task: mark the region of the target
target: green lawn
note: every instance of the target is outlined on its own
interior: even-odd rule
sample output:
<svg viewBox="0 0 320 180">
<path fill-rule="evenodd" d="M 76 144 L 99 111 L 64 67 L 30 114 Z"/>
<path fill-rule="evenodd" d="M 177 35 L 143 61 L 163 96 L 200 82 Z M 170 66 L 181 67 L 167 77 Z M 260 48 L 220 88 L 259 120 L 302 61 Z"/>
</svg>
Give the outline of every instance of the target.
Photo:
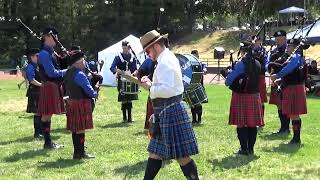
<svg viewBox="0 0 320 180">
<path fill-rule="evenodd" d="M 142 179 L 148 154 L 146 150 L 148 142 L 143 129 L 147 91 L 142 91 L 139 101 L 134 102 L 134 116 L 135 122 L 131 125 L 121 123 L 121 115 L 120 106 L 117 100 L 117 92 L 115 88 L 103 88 L 94 115 L 95 128 L 87 133 L 87 142 L 88 152 L 97 155 L 96 159 L 83 161 L 76 161 L 72 160 L 73 149 L 71 136 L 65 129 L 66 119 L 65 115 L 54 116 L 52 122 L 52 135 L 54 140 L 65 145 L 64 149 L 53 151 L 42 150 L 42 141 L 33 139 L 33 127 L 32 116 L 24 112 L 26 104 L 25 90 L 18 90 L 15 81 L 8 81 L 0 80 L 0 179 L 135 179 Z M 277 129 L 279 125 L 275 106 L 266 105 L 266 127 L 259 133 L 255 150 L 257 154 L 252 158 L 236 156 L 232 154 L 239 148 L 234 127 L 228 125 L 228 116 L 230 96 L 230 91 L 223 86 L 206 86 L 209 99 L 209 103 L 204 105 L 204 125 L 194 127 L 198 140 L 200 154 L 193 157 L 197 164 L 199 172 L 203 179 L 303 179 L 320 179 L 320 129 L 319 124 L 320 110 L 320 100 L 311 96 L 308 100 L 308 115 L 303 116 L 302 139 L 303 144 L 300 148 L 296 146 L 290 146 L 285 144 L 292 137 L 270 137 L 269 134 Z M 185 179 L 177 163 L 173 161 L 160 171 L 156 179 Z"/>
</svg>

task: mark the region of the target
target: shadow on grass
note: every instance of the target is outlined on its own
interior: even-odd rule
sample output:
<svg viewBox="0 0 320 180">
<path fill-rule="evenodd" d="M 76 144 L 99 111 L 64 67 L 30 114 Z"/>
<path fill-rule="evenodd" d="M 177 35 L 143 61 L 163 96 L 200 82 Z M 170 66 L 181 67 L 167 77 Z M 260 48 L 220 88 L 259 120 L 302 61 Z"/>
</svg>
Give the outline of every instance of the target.
<svg viewBox="0 0 320 180">
<path fill-rule="evenodd" d="M 276 152 L 281 153 L 292 154 L 296 153 L 299 149 L 303 147 L 303 144 L 297 145 L 299 144 L 294 144 L 281 143 L 278 147 L 274 147 L 271 149 L 264 148 L 263 151 L 268 152 Z"/>
<path fill-rule="evenodd" d="M 0 142 L 0 145 L 6 145 L 14 143 L 25 143 L 30 142 L 36 140 L 42 140 L 40 139 L 36 139 L 32 136 L 28 137 L 26 137 L 15 139 L 17 140 L 12 140 L 8 141 Z"/>
<path fill-rule="evenodd" d="M 17 162 L 15 161 L 30 159 L 35 158 L 39 156 L 45 156 L 47 154 L 48 150 L 42 149 L 38 149 L 36 150 L 31 150 L 20 153 L 16 153 L 8 157 L 4 158 L 4 161 L 7 162 Z"/>
<path fill-rule="evenodd" d="M 278 135 L 280 134 L 270 133 L 272 134 L 266 134 L 259 136 L 263 139 L 268 140 L 287 140 L 289 135 L 291 134 L 287 133 L 289 134 Z"/>
<path fill-rule="evenodd" d="M 137 164 L 123 166 L 123 167 L 116 168 L 114 171 L 116 172 L 114 173 L 121 174 L 125 174 L 125 175 L 124 179 L 128 179 L 130 177 L 138 174 L 143 171 L 145 171 L 145 169 L 147 165 L 147 160 L 143 161 L 142 161 L 135 163 Z"/>
<path fill-rule="evenodd" d="M 27 137 L 19 138 L 14 140 L 4 141 L 5 142 L 0 142 L 0 147 L 2 144 L 2 146 L 11 144 L 16 143 L 26 143 L 34 141 L 43 141 L 43 138 L 34 138 L 33 136 L 29 136 Z M 61 137 L 59 136 L 51 136 L 52 139 L 55 140 L 59 139 Z"/>
<path fill-rule="evenodd" d="M 42 169 L 53 168 L 66 168 L 71 167 L 82 163 L 85 162 L 80 160 L 66 159 L 57 159 L 59 160 L 48 162 L 39 162 L 38 168 Z"/>
<path fill-rule="evenodd" d="M 129 123 L 119 122 L 116 123 L 108 124 L 104 126 L 100 126 L 103 128 L 117 128 L 128 127 L 131 125 Z"/>
<path fill-rule="evenodd" d="M 70 132 L 65 128 L 59 128 L 55 129 L 51 129 L 51 133 L 59 133 L 66 134 L 70 134 Z"/>
<path fill-rule="evenodd" d="M 144 131 L 140 131 L 133 134 L 135 136 L 143 136 L 141 135 L 146 136 L 147 136 L 147 132 L 145 129 Z"/>
<path fill-rule="evenodd" d="M 220 159 L 209 160 L 208 162 L 212 164 L 213 168 L 213 171 L 218 168 L 221 169 L 232 169 L 241 167 L 248 164 L 252 161 L 259 159 L 260 157 L 255 155 L 253 156 L 234 155 L 233 155 L 231 155 L 219 160 Z"/>
<path fill-rule="evenodd" d="M 31 114 L 33 115 L 27 114 L 22 115 L 18 116 L 19 119 L 32 119 L 33 121 L 33 116 L 35 115 Z"/>
</svg>

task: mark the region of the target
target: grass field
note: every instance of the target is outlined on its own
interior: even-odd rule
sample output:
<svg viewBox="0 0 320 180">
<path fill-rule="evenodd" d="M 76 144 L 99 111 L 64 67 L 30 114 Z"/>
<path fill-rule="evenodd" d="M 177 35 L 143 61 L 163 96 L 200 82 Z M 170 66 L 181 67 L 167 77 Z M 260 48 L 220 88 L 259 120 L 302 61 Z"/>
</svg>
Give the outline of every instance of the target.
<svg viewBox="0 0 320 180">
<path fill-rule="evenodd" d="M 64 149 L 53 151 L 46 151 L 42 149 L 42 141 L 33 139 L 33 129 L 32 116 L 25 113 L 26 99 L 24 90 L 18 90 L 14 80 L 0 80 L 0 175 L 0 179 L 142 179 L 144 174 L 148 154 L 146 150 L 148 141 L 143 130 L 147 92 L 143 90 L 140 96 L 140 100 L 134 102 L 134 123 L 130 125 L 121 123 L 121 115 L 120 106 L 117 100 L 117 92 L 115 88 L 102 88 L 101 95 L 94 113 L 94 120 L 95 128 L 87 133 L 87 151 L 96 155 L 96 159 L 83 161 L 72 160 L 73 149 L 71 136 L 65 129 L 66 119 L 65 115 L 54 116 L 52 126 L 52 135 L 54 140 L 65 145 Z M 239 147 L 234 127 L 228 125 L 228 115 L 230 95 L 230 91 L 223 86 L 215 85 L 206 86 L 209 99 L 209 103 L 204 105 L 204 125 L 194 127 L 198 140 L 200 154 L 193 157 L 197 164 L 199 172 L 203 179 L 320 179 L 320 129 L 319 124 L 320 110 L 320 99 L 312 97 L 308 98 L 308 115 L 303 115 L 302 142 L 302 147 L 286 145 L 291 137 L 276 137 L 268 135 L 279 127 L 275 106 L 266 105 L 266 127 L 259 133 L 255 150 L 257 154 L 251 158 L 232 155 Z M 177 163 L 173 161 L 160 170 L 157 179 L 185 179 Z"/>
</svg>

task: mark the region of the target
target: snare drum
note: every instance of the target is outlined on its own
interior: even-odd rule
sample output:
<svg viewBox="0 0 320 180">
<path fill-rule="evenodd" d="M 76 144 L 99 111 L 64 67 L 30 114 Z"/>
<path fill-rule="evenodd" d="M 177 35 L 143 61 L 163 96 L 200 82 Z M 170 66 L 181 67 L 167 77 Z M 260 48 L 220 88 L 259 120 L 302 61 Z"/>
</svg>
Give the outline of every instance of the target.
<svg viewBox="0 0 320 180">
<path fill-rule="evenodd" d="M 203 87 L 200 83 L 196 83 L 198 84 L 193 84 L 187 87 L 184 92 L 183 95 L 183 99 L 191 106 L 195 106 L 204 103 L 208 101 L 207 95 Z"/>
<path fill-rule="evenodd" d="M 121 80 L 121 87 L 120 92 L 123 94 L 138 94 L 139 90 L 139 88 L 138 84 L 131 82 L 123 78 Z"/>
<path fill-rule="evenodd" d="M 179 54 L 175 54 L 175 55 L 178 59 L 180 64 L 182 73 L 184 86 L 187 86 L 191 84 L 200 83 L 203 75 L 202 65 L 196 57 L 190 54 L 184 54 L 186 55 Z"/>
</svg>

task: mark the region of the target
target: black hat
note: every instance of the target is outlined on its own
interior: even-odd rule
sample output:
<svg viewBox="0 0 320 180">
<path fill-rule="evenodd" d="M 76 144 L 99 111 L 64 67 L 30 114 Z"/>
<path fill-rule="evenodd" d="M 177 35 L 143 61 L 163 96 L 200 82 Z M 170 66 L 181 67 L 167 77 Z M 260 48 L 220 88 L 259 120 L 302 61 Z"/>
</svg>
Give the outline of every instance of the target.
<svg viewBox="0 0 320 180">
<path fill-rule="evenodd" d="M 52 32 L 52 34 L 57 35 L 58 35 L 58 31 L 54 28 L 52 27 L 48 27 L 46 28 L 42 31 L 42 35 L 44 35 L 48 34 Z"/>
<path fill-rule="evenodd" d="M 286 36 L 286 31 L 282 30 L 278 30 L 280 31 L 277 31 L 274 33 L 274 37 L 277 37 Z"/>
<path fill-rule="evenodd" d="M 125 40 L 126 41 L 122 41 L 122 46 L 129 46 L 129 42 Z"/>
<path fill-rule="evenodd" d="M 69 65 L 71 65 L 75 63 L 75 62 L 79 60 L 83 57 L 84 57 L 84 53 L 80 51 L 78 52 L 77 52 L 71 55 L 70 59 L 69 60 Z"/>
<path fill-rule="evenodd" d="M 28 57 L 29 57 L 38 53 L 39 53 L 40 50 L 37 48 L 30 48 L 32 49 L 27 49 L 26 54 Z"/>
</svg>

